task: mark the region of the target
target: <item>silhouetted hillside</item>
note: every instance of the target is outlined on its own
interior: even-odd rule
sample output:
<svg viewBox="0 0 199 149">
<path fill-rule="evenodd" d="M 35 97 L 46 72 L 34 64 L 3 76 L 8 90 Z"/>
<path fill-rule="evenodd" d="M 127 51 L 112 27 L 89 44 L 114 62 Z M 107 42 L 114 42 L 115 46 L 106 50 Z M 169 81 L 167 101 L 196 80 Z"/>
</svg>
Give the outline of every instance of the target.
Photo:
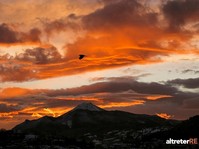
<svg viewBox="0 0 199 149">
<path fill-rule="evenodd" d="M 153 116 L 138 114 L 134 114 L 126 112 L 120 111 L 106 111 L 90 103 L 87 104 L 83 103 L 83 105 L 79 105 L 72 110 L 56 118 L 46 116 L 36 120 L 31 121 L 27 120 L 13 128 L 13 130 L 22 132 L 26 133 L 45 134 L 49 134 L 64 135 L 72 137 L 79 136 L 89 132 L 90 133 L 95 133 L 97 134 L 113 130 L 126 130 L 130 129 L 137 130 L 145 128 L 154 127 L 160 127 L 165 126 L 169 127 L 175 125 L 177 121 L 164 119 L 157 116 Z"/>
</svg>

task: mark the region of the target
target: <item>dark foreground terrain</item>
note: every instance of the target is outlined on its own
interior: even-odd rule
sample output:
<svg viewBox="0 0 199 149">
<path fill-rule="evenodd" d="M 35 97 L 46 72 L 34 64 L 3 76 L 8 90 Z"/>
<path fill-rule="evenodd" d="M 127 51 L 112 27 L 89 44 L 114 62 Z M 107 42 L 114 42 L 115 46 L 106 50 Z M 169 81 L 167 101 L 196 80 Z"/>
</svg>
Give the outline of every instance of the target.
<svg viewBox="0 0 199 149">
<path fill-rule="evenodd" d="M 0 130 L 0 148 L 11 149 L 81 149 L 119 149 L 144 148 L 199 148 L 199 146 L 190 144 L 189 145 L 175 144 L 169 145 L 165 143 L 167 139 L 183 139 L 187 140 L 191 138 L 199 138 L 199 116 L 194 116 L 189 119 L 184 121 L 168 120 L 155 116 L 135 114 L 121 111 L 106 111 L 90 103 L 83 103 L 67 113 L 66 113 L 59 117 L 55 118 L 46 116 L 36 120 L 28 120 L 18 125 L 11 130 Z"/>
</svg>

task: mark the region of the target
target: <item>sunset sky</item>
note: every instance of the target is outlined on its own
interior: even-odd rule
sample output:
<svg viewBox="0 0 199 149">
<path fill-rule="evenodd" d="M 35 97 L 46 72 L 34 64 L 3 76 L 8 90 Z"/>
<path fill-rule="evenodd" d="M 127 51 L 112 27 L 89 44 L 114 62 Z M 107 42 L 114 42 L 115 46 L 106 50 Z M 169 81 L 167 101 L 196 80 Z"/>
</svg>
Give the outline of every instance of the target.
<svg viewBox="0 0 199 149">
<path fill-rule="evenodd" d="M 0 107 L 0 128 L 4 128 L 9 129 L 22 122 L 26 119 L 35 119 L 47 115 L 56 117 L 66 112 L 82 102 L 91 102 L 102 108 L 109 110 L 121 110 L 134 113 L 156 115 L 167 118 L 178 119 L 186 119 L 199 113 L 199 0 L 80 0 L 0 0 Z M 78 59 L 79 54 L 86 54 L 85 58 L 81 60 Z"/>
</svg>

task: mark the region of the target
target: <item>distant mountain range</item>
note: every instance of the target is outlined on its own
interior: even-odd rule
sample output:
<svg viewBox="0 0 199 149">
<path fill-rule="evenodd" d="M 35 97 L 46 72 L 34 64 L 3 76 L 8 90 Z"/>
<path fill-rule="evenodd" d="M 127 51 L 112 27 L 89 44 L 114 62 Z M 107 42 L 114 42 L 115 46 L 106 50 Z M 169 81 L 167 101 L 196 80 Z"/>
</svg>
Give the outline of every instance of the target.
<svg viewBox="0 0 199 149">
<path fill-rule="evenodd" d="M 171 144 L 170 145 L 165 142 L 169 139 L 183 139 L 187 140 L 191 138 L 199 138 L 199 114 L 184 121 L 170 120 L 164 119 L 157 116 L 154 116 L 142 114 L 135 114 L 122 111 L 107 111 L 96 106 L 91 103 L 82 103 L 70 111 L 56 118 L 47 116 L 34 120 L 26 120 L 12 129 L 7 131 L 0 131 L 0 148 L 9 148 L 13 149 L 18 148 L 25 148 L 23 149 L 36 148 L 40 149 L 47 148 L 51 148 L 96 149 L 102 148 L 107 149 L 113 149 L 117 148 L 121 149 L 138 148 L 142 149 L 149 148 L 199 148 L 199 144 L 195 145 Z"/>
<path fill-rule="evenodd" d="M 35 120 L 26 120 L 22 123 L 14 127 L 13 130 L 16 132 L 40 134 L 48 134 L 64 136 L 71 137 L 75 137 L 80 136 L 86 133 L 99 134 L 114 130 L 138 130 L 146 128 L 163 127 L 169 128 L 173 128 L 178 125 L 181 121 L 173 120 L 167 120 L 154 115 L 153 116 L 141 114 L 135 114 L 122 111 L 107 111 L 98 107 L 91 103 L 82 103 L 70 111 L 56 118 L 48 116 L 43 117 Z"/>
</svg>

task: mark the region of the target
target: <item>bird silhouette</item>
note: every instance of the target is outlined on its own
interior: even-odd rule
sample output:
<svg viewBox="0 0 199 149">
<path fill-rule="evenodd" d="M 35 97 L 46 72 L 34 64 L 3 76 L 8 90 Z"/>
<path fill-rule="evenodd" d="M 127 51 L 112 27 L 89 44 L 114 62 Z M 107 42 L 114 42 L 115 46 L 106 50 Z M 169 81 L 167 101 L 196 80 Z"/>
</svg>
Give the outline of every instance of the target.
<svg viewBox="0 0 199 149">
<path fill-rule="evenodd" d="M 85 56 L 86 55 L 80 54 L 79 57 L 80 60 L 84 58 Z"/>
</svg>

